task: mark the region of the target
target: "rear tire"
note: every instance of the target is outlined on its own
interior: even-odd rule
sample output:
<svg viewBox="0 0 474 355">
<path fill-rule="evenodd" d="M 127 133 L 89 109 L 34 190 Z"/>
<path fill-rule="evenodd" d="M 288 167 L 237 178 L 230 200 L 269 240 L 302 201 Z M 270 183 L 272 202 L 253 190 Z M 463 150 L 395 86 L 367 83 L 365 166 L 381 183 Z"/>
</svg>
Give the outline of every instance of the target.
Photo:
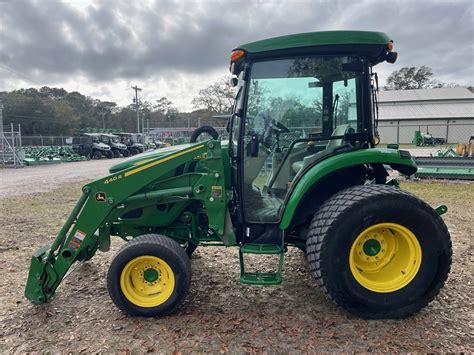
<svg viewBox="0 0 474 355">
<path fill-rule="evenodd" d="M 131 148 L 130 150 L 130 154 L 133 155 L 131 156 L 139 154 L 141 152 L 136 148 Z"/>
<path fill-rule="evenodd" d="M 449 232 L 441 217 L 427 204 L 404 190 L 384 185 L 364 185 L 346 189 L 335 195 L 322 206 L 314 216 L 308 233 L 307 244 L 307 257 L 310 269 L 318 284 L 330 299 L 348 311 L 360 317 L 371 319 L 407 317 L 419 311 L 435 298 L 444 284 L 450 271 L 452 248 Z"/>
<path fill-rule="evenodd" d="M 175 311 L 185 298 L 189 290 L 191 279 L 191 268 L 190 261 L 185 251 L 176 241 L 164 236 L 153 234 L 147 234 L 135 238 L 123 246 L 114 257 L 110 266 L 107 277 L 107 286 L 111 299 L 119 309 L 133 316 L 151 317 L 167 315 Z"/>
<path fill-rule="evenodd" d="M 108 152 L 107 150 L 105 154 L 107 158 L 108 159 L 112 159 L 114 157 L 114 153 L 110 150 L 108 150 Z"/>
<path fill-rule="evenodd" d="M 122 153 L 123 158 L 124 157 L 128 157 L 130 155 L 128 150 L 123 150 Z"/>
<path fill-rule="evenodd" d="M 118 150 L 113 150 L 113 157 L 115 158 L 119 158 L 120 156 L 120 151 Z"/>
</svg>

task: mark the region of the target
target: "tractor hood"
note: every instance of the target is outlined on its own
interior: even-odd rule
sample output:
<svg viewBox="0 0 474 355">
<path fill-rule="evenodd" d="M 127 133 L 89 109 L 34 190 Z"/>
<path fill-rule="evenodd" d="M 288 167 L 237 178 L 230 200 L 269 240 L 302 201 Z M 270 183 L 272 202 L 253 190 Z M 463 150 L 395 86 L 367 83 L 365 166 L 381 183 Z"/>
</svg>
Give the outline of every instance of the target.
<svg viewBox="0 0 474 355">
<path fill-rule="evenodd" d="M 181 151 L 188 148 L 193 144 L 184 144 L 180 145 L 177 145 L 158 149 L 142 153 L 134 156 L 118 164 L 114 165 L 109 169 L 110 173 L 115 173 L 122 170 L 135 166 L 139 165 L 147 161 L 172 153 Z"/>
</svg>

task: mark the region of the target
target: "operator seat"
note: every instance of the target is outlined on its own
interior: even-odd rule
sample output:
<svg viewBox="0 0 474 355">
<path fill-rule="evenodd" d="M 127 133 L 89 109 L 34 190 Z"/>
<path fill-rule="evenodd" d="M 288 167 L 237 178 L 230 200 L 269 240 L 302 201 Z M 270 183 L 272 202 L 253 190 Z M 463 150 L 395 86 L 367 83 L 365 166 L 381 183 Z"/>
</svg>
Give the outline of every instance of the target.
<svg viewBox="0 0 474 355">
<path fill-rule="evenodd" d="M 329 141 L 325 149 L 316 153 L 309 155 L 305 157 L 300 161 L 293 162 L 291 166 L 293 172 L 296 174 L 303 169 L 317 160 L 321 158 L 334 152 L 335 148 L 336 148 L 342 145 L 343 140 L 344 139 L 341 138 L 337 139 L 329 140 Z M 348 124 L 344 124 L 335 128 L 331 135 L 332 136 L 336 136 L 343 135 L 352 128 Z"/>
</svg>

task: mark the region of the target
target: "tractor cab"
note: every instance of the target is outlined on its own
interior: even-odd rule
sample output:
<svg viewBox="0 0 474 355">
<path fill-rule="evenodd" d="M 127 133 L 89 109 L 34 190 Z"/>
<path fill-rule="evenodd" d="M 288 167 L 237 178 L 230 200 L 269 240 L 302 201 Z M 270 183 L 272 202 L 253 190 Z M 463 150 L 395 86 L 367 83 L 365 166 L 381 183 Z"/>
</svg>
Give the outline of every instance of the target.
<svg viewBox="0 0 474 355">
<path fill-rule="evenodd" d="M 240 182 L 238 191 L 244 218 L 248 223 L 279 222 L 284 201 L 295 182 L 302 178 L 307 170 L 329 157 L 346 152 L 373 147 L 377 139 L 373 96 L 375 92 L 372 82 L 372 67 L 382 61 L 394 62 L 397 53 L 392 52 L 392 41 L 384 33 L 349 31 L 333 31 L 301 34 L 270 39 L 239 46 L 232 52 L 230 70 L 234 77 L 233 82 L 238 91 L 230 123 L 230 142 L 229 150 L 232 160 L 234 181 Z"/>
</svg>

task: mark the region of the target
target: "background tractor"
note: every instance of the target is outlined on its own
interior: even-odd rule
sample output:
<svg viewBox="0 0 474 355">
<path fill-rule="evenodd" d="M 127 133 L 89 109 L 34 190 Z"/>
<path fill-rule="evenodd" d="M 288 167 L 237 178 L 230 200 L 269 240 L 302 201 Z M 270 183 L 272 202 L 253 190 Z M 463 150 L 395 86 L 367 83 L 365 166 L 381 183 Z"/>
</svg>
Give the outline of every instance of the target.
<svg viewBox="0 0 474 355">
<path fill-rule="evenodd" d="M 61 281 L 74 263 L 92 258 L 97 250 L 108 251 L 113 235 L 127 241 L 111 262 L 107 278 L 108 291 L 116 306 L 133 316 L 159 316 L 171 313 L 183 302 L 191 284 L 191 255 L 197 246 L 239 247 L 240 283 L 255 285 L 276 285 L 283 281 L 284 254 L 288 247 L 297 247 L 305 251 L 311 274 L 326 295 L 345 309 L 363 318 L 399 318 L 409 316 L 427 305 L 438 293 L 449 273 L 452 255 L 450 236 L 440 215 L 447 211 L 445 205 L 434 209 L 413 195 L 399 188 L 396 182 L 388 179 L 387 167 L 409 176 L 418 170 L 408 151 L 376 147 L 377 101 L 376 75 L 372 67 L 383 62 L 395 63 L 397 55 L 392 50 L 393 43 L 385 33 L 354 31 L 331 31 L 298 34 L 268 39 L 239 46 L 232 52 L 230 68 L 237 91 L 232 113 L 228 118 L 229 141 L 222 141 L 212 127 L 199 128 L 190 143 L 159 149 L 132 157 L 112 167 L 109 175 L 85 185 L 80 198 L 52 244 L 42 247 L 33 255 L 25 295 L 32 303 L 44 303 L 51 299 Z M 276 260 L 273 270 L 250 270 L 248 263 L 248 254 L 273 255 Z M 208 133 L 212 139 L 199 140 L 201 133 Z"/>
</svg>

